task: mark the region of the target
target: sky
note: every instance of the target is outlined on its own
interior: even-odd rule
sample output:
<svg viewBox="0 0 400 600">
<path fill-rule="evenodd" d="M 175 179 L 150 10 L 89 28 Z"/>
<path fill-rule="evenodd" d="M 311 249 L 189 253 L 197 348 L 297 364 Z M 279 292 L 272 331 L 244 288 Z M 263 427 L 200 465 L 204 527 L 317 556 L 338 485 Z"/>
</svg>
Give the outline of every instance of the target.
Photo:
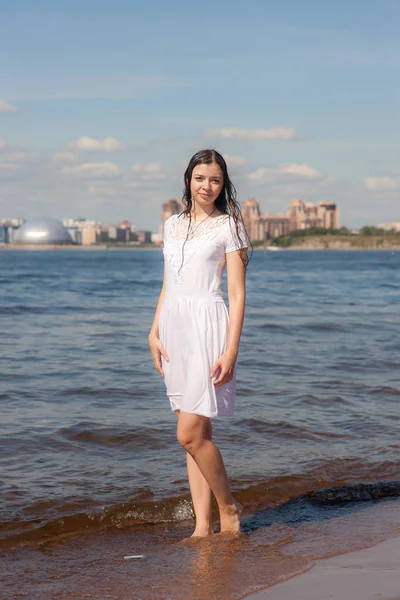
<svg viewBox="0 0 400 600">
<path fill-rule="evenodd" d="M 191 156 L 199 149 L 214 147 L 225 156 L 240 202 L 251 196 L 258 200 L 262 213 L 285 213 L 292 198 L 315 202 L 330 200 L 339 204 L 342 225 L 357 227 L 400 219 L 400 38 L 398 31 L 400 8 L 399 0 L 245 0 L 206 0 L 199 3 L 178 1 L 72 0 L 56 2 L 47 0 L 0 0 L 0 219 L 18 216 L 97 219 L 105 225 L 127 219 L 139 229 L 158 231 L 163 201 L 183 196 L 183 173 Z"/>
</svg>

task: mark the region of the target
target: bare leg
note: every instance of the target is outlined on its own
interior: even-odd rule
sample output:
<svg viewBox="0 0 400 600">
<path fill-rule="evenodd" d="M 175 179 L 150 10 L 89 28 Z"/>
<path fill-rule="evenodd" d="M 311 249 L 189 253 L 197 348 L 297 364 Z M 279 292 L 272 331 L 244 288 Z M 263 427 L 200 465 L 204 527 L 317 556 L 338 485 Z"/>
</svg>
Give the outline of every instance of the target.
<svg viewBox="0 0 400 600">
<path fill-rule="evenodd" d="M 231 493 L 222 457 L 218 449 L 212 441 L 213 440 L 207 438 L 207 425 L 209 418 L 188 413 L 180 412 L 178 423 L 178 429 L 177 434 L 178 440 L 183 447 L 190 455 L 205 479 L 215 496 L 219 507 L 221 527 L 221 532 L 233 531 L 240 532 L 240 520 L 241 508 L 240 504 L 236 502 Z"/>
<path fill-rule="evenodd" d="M 213 533 L 212 524 L 212 516 L 211 512 L 212 504 L 212 493 L 208 484 L 194 460 L 189 453 L 186 453 L 188 476 L 193 505 L 196 518 L 196 526 L 192 537 L 202 537 L 210 535 Z"/>
<path fill-rule="evenodd" d="M 186 452 L 187 467 L 189 483 L 196 520 L 196 526 L 192 537 L 204 537 L 212 534 L 212 492 L 207 482 L 190 454 Z M 211 421 L 208 420 L 206 435 L 211 440 L 212 432 Z M 180 410 L 175 412 L 179 421 Z"/>
</svg>

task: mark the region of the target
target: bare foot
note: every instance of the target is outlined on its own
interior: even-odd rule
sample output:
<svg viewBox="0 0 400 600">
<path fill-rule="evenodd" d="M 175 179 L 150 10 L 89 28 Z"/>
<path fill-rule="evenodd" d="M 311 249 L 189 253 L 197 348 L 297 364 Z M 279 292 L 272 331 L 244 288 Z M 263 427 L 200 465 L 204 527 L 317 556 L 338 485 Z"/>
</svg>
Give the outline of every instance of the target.
<svg viewBox="0 0 400 600">
<path fill-rule="evenodd" d="M 212 528 L 204 529 L 198 529 L 197 526 L 191 537 L 206 537 L 212 535 L 213 535 L 214 532 L 213 532 Z"/>
<path fill-rule="evenodd" d="M 190 537 L 180 540 L 180 541 L 176 543 L 180 545 L 182 544 L 187 545 L 195 544 L 200 541 L 200 540 L 209 538 L 215 534 L 212 530 L 209 530 L 209 533 L 202 534 L 198 533 L 195 529 L 195 531 Z"/>
<path fill-rule="evenodd" d="M 234 533 L 240 533 L 240 519 L 243 509 L 240 503 L 235 500 L 233 504 L 227 507 L 226 511 L 222 512 L 220 511 L 220 516 L 221 522 L 220 532 L 223 533 L 229 532 Z"/>
</svg>

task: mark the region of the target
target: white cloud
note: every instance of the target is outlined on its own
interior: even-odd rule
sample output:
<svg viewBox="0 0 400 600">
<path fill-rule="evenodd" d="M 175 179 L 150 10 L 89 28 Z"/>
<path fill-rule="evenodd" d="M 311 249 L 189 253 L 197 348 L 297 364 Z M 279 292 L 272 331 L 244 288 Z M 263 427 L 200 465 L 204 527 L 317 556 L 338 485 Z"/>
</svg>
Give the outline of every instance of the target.
<svg viewBox="0 0 400 600">
<path fill-rule="evenodd" d="M 78 156 L 71 152 L 61 152 L 59 153 L 53 153 L 52 157 L 54 161 L 63 162 L 74 162 L 78 160 Z"/>
<path fill-rule="evenodd" d="M 280 128 L 258 129 L 225 128 L 225 129 L 210 130 L 206 132 L 206 136 L 211 137 L 231 138 L 250 140 L 292 140 L 296 139 L 295 132 L 293 128 Z"/>
<path fill-rule="evenodd" d="M 259 168 L 255 171 L 247 175 L 250 180 L 261 182 L 274 181 L 281 179 L 286 181 L 288 178 L 305 179 L 316 179 L 322 177 L 315 168 L 305 164 L 301 164 L 289 163 L 270 168 Z"/>
<path fill-rule="evenodd" d="M 131 166 L 131 171 L 134 175 L 133 179 L 127 182 L 127 187 L 140 189 L 151 188 L 155 189 L 160 185 L 161 181 L 165 179 L 166 175 L 163 171 L 161 163 L 136 163 Z"/>
<path fill-rule="evenodd" d="M 364 179 L 367 189 L 376 191 L 385 190 L 394 190 L 398 189 L 399 185 L 395 178 L 391 177 L 368 177 Z"/>
<path fill-rule="evenodd" d="M 131 171 L 139 176 L 142 180 L 150 180 L 161 179 L 165 178 L 165 174 L 162 169 L 162 165 L 159 163 L 136 163 L 131 166 Z"/>
<path fill-rule="evenodd" d="M 114 186 L 110 186 L 109 182 L 100 181 L 95 184 L 88 184 L 87 189 L 88 194 L 92 196 L 113 196 L 117 195 L 117 191 Z"/>
<path fill-rule="evenodd" d="M 321 176 L 316 169 L 306 164 L 294 164 L 292 163 L 290 164 L 281 165 L 274 170 L 276 174 L 289 175 L 293 175 L 306 178 L 315 178 Z"/>
<path fill-rule="evenodd" d="M 0 114 L 3 113 L 10 113 L 17 112 L 20 110 L 17 107 L 12 105 L 5 100 L 0 98 Z"/>
<path fill-rule="evenodd" d="M 14 152 L 9 152 L 2 155 L 2 159 L 9 161 L 9 160 L 16 161 L 22 161 L 34 158 L 36 157 L 36 154 L 27 152 L 23 152 L 13 151 Z"/>
<path fill-rule="evenodd" d="M 36 154 L 31 152 L 27 152 L 16 147 L 10 146 L 4 139 L 0 139 L 0 143 L 1 161 L 21 161 L 34 158 Z"/>
<path fill-rule="evenodd" d="M 131 170 L 132 172 L 141 173 L 156 173 L 161 171 L 162 167 L 160 163 L 136 163 L 132 165 Z"/>
<path fill-rule="evenodd" d="M 228 165 L 233 166 L 245 165 L 246 161 L 245 157 L 241 156 L 236 156 L 224 155 L 224 158 Z"/>
<path fill-rule="evenodd" d="M 142 179 L 140 180 L 136 180 L 127 182 L 126 185 L 127 188 L 142 189 L 153 189 L 158 188 L 160 184 L 159 180 L 155 179 L 149 180 L 151 179 Z"/>
<path fill-rule="evenodd" d="M 118 176 L 120 173 L 120 168 L 115 163 L 108 161 L 96 163 L 83 163 L 79 165 L 69 167 L 65 167 L 61 170 L 63 174 L 71 174 L 78 177 L 90 179 L 95 178 L 110 178 Z"/>
<path fill-rule="evenodd" d="M 0 170 L 14 171 L 18 169 L 19 167 L 20 166 L 10 163 L 6 163 L 2 162 L 1 164 L 0 162 Z"/>
<path fill-rule="evenodd" d="M 0 139 L 0 157 L 2 162 L 18 161 L 22 161 L 36 157 L 36 154 L 29 152 L 22 151 L 18 148 L 14 148 L 8 144 L 4 139 Z"/>
<path fill-rule="evenodd" d="M 248 174 L 248 179 L 255 181 L 261 181 L 265 179 L 269 172 L 268 169 L 264 168 L 258 168 L 257 170 Z"/>
<path fill-rule="evenodd" d="M 125 146 L 114 138 L 105 138 L 102 140 L 97 140 L 93 138 L 87 136 L 83 136 L 68 144 L 68 148 L 72 150 L 92 152 L 102 151 L 107 152 L 124 150 Z"/>
</svg>

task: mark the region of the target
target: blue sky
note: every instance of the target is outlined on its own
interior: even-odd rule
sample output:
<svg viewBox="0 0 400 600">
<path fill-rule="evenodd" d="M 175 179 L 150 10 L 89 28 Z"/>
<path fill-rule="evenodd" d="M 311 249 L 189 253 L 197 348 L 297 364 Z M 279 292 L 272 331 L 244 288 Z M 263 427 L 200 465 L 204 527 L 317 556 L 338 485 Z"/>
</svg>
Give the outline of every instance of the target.
<svg viewBox="0 0 400 600">
<path fill-rule="evenodd" d="M 274 214 L 285 212 L 290 199 L 337 201 L 341 209 L 341 223 L 350 226 L 400 219 L 400 203 L 400 45 L 397 27 L 400 17 L 400 4 L 397 0 L 307 1 L 221 1 L 196 3 L 74 0 L 60 4 L 43 0 L 0 3 L 0 217 L 45 215 L 58 218 L 84 216 L 108 223 L 128 218 L 139 228 L 158 230 L 161 203 L 170 197 L 181 197 L 183 168 L 192 154 L 200 148 L 214 146 L 226 156 L 241 202 L 251 195 L 260 202 L 262 211 Z"/>
</svg>

